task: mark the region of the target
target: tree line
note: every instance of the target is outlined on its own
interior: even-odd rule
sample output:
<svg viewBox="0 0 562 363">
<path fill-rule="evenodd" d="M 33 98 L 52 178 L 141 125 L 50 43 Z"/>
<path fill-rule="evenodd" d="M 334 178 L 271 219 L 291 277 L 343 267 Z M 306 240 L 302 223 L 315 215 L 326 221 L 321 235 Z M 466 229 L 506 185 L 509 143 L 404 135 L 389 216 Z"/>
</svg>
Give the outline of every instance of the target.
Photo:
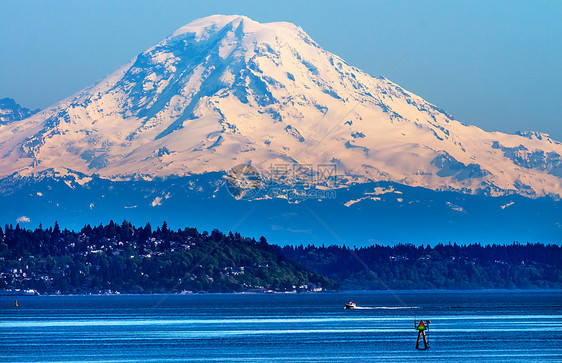
<svg viewBox="0 0 562 363">
<path fill-rule="evenodd" d="M 112 221 L 106 225 L 85 226 L 78 231 L 62 230 L 56 222 L 53 227 L 29 229 L 8 225 L 0 229 L 0 291 L 9 292 L 31 289 L 43 293 L 96 293 L 113 292 L 134 293 L 270 291 L 319 291 L 343 289 L 426 289 L 562 288 L 562 246 L 541 244 L 479 245 L 439 244 L 435 246 L 415 246 L 407 243 L 390 246 L 376 245 L 358 248 L 342 246 L 286 246 L 282 248 L 268 243 L 264 236 L 257 240 L 231 232 L 225 234 L 217 230 L 200 232 L 194 228 L 171 230 L 165 222 L 154 230 L 149 223 L 141 227 L 136 227 L 126 220 L 119 224 Z"/>
</svg>

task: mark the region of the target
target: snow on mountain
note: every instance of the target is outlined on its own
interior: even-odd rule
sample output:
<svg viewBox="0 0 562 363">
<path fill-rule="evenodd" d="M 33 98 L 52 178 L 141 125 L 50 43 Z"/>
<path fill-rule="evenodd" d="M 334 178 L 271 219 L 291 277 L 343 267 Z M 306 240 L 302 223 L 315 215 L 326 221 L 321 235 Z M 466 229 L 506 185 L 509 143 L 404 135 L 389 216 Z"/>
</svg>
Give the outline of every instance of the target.
<svg viewBox="0 0 562 363">
<path fill-rule="evenodd" d="M 9 98 L 0 99 L 0 125 L 7 124 L 15 121 L 19 121 L 24 119 L 40 111 L 39 109 L 35 110 L 31 110 L 27 108 L 23 107 L 16 103 L 13 99 Z"/>
<path fill-rule="evenodd" d="M 216 15 L 194 21 L 139 55 L 131 62 L 98 83 L 21 122 L 0 125 L 0 178 L 15 174 L 27 177 L 48 170 L 63 170 L 110 179 L 198 174 L 228 170 L 237 164 L 248 163 L 263 171 L 279 163 L 310 165 L 335 163 L 347 182 L 389 181 L 436 190 L 454 190 L 467 193 L 497 195 L 514 193 L 534 197 L 547 195 L 559 198 L 562 194 L 562 144 L 541 133 L 523 132 L 516 135 L 485 131 L 459 122 L 442 110 L 384 78 L 368 75 L 322 48 L 299 27 L 284 22 L 261 24 L 243 16 Z"/>
</svg>

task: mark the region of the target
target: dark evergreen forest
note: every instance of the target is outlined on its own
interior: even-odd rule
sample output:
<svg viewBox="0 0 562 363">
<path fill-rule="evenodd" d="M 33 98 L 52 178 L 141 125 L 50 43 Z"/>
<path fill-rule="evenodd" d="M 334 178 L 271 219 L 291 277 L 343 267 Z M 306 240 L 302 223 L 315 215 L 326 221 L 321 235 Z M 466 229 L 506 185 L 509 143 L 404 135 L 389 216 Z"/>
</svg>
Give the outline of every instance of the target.
<svg viewBox="0 0 562 363">
<path fill-rule="evenodd" d="M 499 288 L 503 289 L 526 288 L 562 288 L 562 247 L 555 245 L 513 243 L 509 245 L 486 245 L 474 244 L 466 245 L 450 244 L 431 246 L 415 246 L 407 244 L 399 244 L 391 247 L 378 245 L 361 248 L 350 248 L 337 246 L 321 247 L 312 246 L 284 247 L 283 251 L 290 259 L 315 272 L 338 282 L 342 289 L 485 289 Z"/>
</svg>

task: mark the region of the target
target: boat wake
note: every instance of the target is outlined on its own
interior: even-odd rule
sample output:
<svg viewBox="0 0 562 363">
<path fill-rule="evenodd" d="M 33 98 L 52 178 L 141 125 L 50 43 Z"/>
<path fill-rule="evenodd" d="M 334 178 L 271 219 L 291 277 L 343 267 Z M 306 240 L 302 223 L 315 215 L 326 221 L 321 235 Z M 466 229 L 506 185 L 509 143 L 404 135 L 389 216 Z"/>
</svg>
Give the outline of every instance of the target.
<svg viewBox="0 0 562 363">
<path fill-rule="evenodd" d="M 391 306 L 373 307 L 361 306 L 357 306 L 353 309 L 360 310 L 392 310 L 411 309 L 417 309 L 420 307 L 414 306 Z"/>
</svg>

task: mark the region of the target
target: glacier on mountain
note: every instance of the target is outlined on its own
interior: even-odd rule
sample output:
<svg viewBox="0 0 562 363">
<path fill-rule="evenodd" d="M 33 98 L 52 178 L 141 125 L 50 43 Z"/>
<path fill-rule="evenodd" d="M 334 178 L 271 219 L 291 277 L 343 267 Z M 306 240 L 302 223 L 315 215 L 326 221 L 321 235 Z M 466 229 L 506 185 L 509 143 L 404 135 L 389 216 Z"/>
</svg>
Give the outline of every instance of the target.
<svg viewBox="0 0 562 363">
<path fill-rule="evenodd" d="M 226 172 L 236 165 L 249 164 L 261 171 L 282 163 L 313 165 L 336 163 L 343 185 L 383 181 L 440 191 L 457 191 L 469 194 L 503 195 L 514 194 L 530 197 L 549 196 L 558 199 L 562 196 L 562 145 L 545 134 L 536 132 L 521 132 L 515 135 L 486 131 L 457 121 L 449 114 L 384 78 L 368 75 L 322 48 L 299 27 L 284 22 L 261 24 L 243 16 L 216 15 L 194 21 L 176 31 L 169 37 L 135 57 L 131 62 L 98 83 L 22 121 L 0 124 L 0 178 L 40 176 L 44 173 L 75 175 L 83 181 L 94 176 L 109 180 L 145 179 L 196 175 L 214 172 Z"/>
</svg>

